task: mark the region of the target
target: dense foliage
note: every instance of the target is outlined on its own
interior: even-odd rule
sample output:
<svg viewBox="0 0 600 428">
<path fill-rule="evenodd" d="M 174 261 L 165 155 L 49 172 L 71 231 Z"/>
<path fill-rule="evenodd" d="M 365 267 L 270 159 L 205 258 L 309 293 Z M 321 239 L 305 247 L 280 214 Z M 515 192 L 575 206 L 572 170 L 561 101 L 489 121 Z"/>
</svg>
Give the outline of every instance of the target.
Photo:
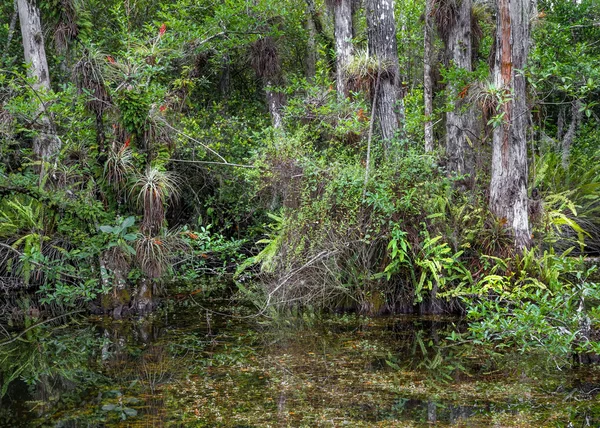
<svg viewBox="0 0 600 428">
<path fill-rule="evenodd" d="M 471 14 L 472 71 L 457 66 L 448 48 L 456 6 L 445 0 L 434 0 L 433 117 L 424 115 L 423 58 L 424 2 L 396 1 L 398 67 L 369 53 L 369 24 L 357 1 L 353 10 L 353 55 L 345 70 L 347 94 L 336 93 L 335 3 L 260 0 L 255 2 L 70 0 L 38 2 L 50 75 L 50 90 L 40 88 L 25 61 L 12 0 L 0 1 L 1 16 L 15 18 L 0 26 L 0 40 L 6 41 L 0 62 L 0 291 L 3 296 L 2 314 L 15 325 L 79 308 L 121 316 L 126 311 L 145 312 L 173 283 L 189 291 L 200 277 L 215 275 L 231 280 L 237 297 L 255 302 L 260 313 L 292 306 L 377 313 L 465 313 L 472 323 L 466 336 L 458 338 L 526 351 L 541 350 L 565 364 L 573 353 L 593 359 L 599 351 L 600 298 L 593 267 L 600 248 L 600 105 L 600 5 L 594 0 L 539 1 L 533 16 L 528 63 L 520 72 L 527 80 L 527 195 L 530 242 L 526 249 L 516 245 L 510 222 L 489 207 L 493 133 L 497 128 L 510 127 L 503 107 L 513 101 L 514 93 L 494 83 L 492 62 L 496 51 L 496 9 L 490 2 L 474 1 Z M 471 167 L 460 173 L 445 143 L 449 114 L 462 115 L 477 111 L 467 142 Z M 400 119 L 394 139 L 384 139 L 380 131 L 384 105 L 379 94 L 383 84 L 398 85 L 401 98 L 394 107 Z M 52 156 L 39 156 L 34 146 L 44 138 L 51 138 L 60 149 Z M 424 124 L 432 119 L 436 150 L 424 152 Z"/>
</svg>

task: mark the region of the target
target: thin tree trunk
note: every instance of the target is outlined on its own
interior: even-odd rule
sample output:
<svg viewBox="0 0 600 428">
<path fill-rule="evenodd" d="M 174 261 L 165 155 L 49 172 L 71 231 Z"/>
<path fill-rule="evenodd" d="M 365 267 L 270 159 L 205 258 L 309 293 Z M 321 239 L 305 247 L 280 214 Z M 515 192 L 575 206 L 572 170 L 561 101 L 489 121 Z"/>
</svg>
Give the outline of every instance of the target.
<svg viewBox="0 0 600 428">
<path fill-rule="evenodd" d="M 403 117 L 403 110 L 401 100 L 401 96 L 398 55 L 397 51 L 396 28 L 394 13 L 394 0 L 367 0 L 366 5 L 368 40 L 369 55 L 375 57 L 379 63 L 380 85 L 377 97 L 377 118 L 382 139 L 389 142 L 400 128 L 399 124 Z M 386 144 L 386 149 L 389 150 L 389 144 Z"/>
<path fill-rule="evenodd" d="M 231 60 L 229 54 L 225 53 L 221 61 L 221 75 L 219 83 L 219 89 L 222 97 L 226 99 L 229 95 L 231 83 Z"/>
<path fill-rule="evenodd" d="M 315 29 L 316 33 L 325 45 L 326 56 L 331 63 L 335 62 L 335 45 L 334 41 L 330 36 L 324 29 L 320 14 L 317 12 L 314 0 L 305 0 L 307 7 L 308 14 L 311 16 Z"/>
<path fill-rule="evenodd" d="M 433 110 L 433 85 L 431 75 L 432 47 L 432 24 L 431 20 L 433 9 L 433 0 L 426 0 L 425 20 L 424 31 L 424 112 L 426 120 L 424 125 L 425 141 L 425 151 L 430 152 L 434 150 L 433 131 L 433 124 L 432 120 Z"/>
<path fill-rule="evenodd" d="M 564 136 L 562 140 L 562 165 L 564 169 L 568 169 L 571 149 L 572 144 L 577 130 L 581 121 L 583 111 L 581 111 L 582 104 L 581 100 L 577 99 L 573 104 L 572 111 L 572 119 L 568 129 Z"/>
<path fill-rule="evenodd" d="M 457 82 L 450 81 L 448 87 L 449 96 L 453 103 L 454 109 L 448 112 L 446 118 L 446 151 L 448 158 L 448 166 L 449 170 L 459 175 L 472 174 L 474 165 L 473 146 L 473 141 L 477 136 L 474 131 L 476 127 L 476 110 L 474 105 L 466 108 L 464 104 L 468 87 L 459 87 Z M 453 66 L 468 72 L 472 71 L 471 13 L 472 7 L 472 0 L 461 0 L 456 11 L 455 20 L 449 28 L 446 48 Z"/>
<path fill-rule="evenodd" d="M 566 113 L 564 105 L 560 105 L 559 108 L 557 124 L 557 139 L 562 141 L 564 134 L 563 135 L 564 130 L 564 126 L 565 118 Z"/>
<path fill-rule="evenodd" d="M 336 86 L 338 97 L 342 99 L 348 96 L 346 69 L 352 60 L 353 51 L 352 34 L 352 0 L 334 0 L 333 11 L 334 9 L 334 33 L 336 49 Z"/>
<path fill-rule="evenodd" d="M 352 16 L 352 35 L 353 39 L 359 35 L 360 23 L 360 14 L 358 13 L 361 9 L 363 0 L 351 0 Z"/>
<path fill-rule="evenodd" d="M 316 74 L 317 52 L 317 41 L 316 43 L 317 35 L 316 25 L 312 14 L 309 6 L 307 5 L 306 27 L 308 35 L 307 44 L 306 71 L 306 76 L 308 80 L 312 80 Z"/>
<path fill-rule="evenodd" d="M 266 95 L 268 107 L 272 122 L 273 127 L 277 129 L 283 129 L 283 122 L 282 113 L 284 102 L 284 97 L 282 93 L 272 90 L 272 82 L 267 80 L 266 85 Z"/>
<path fill-rule="evenodd" d="M 528 176 L 526 133 L 528 110 L 526 103 L 526 80 L 522 73 L 527 61 L 529 46 L 529 2 L 525 0 L 498 0 L 497 27 L 497 44 L 494 75 L 496 87 L 504 89 L 507 100 L 497 107 L 498 113 L 503 115 L 503 123 L 494 129 L 490 192 L 490 210 L 501 221 L 505 221 L 514 238 L 515 247 L 521 251 L 530 244 L 530 235 L 528 213 L 527 180 Z"/>
<path fill-rule="evenodd" d="M 14 11 L 10 21 L 8 34 L 7 39 L 2 57 L 1 64 L 3 64 L 8 54 L 9 50 L 14 34 L 16 26 L 18 15 L 18 7 L 17 0 L 14 0 Z"/>
<path fill-rule="evenodd" d="M 42 92 L 50 90 L 50 85 L 49 72 L 45 50 L 43 34 L 40 19 L 40 12 L 34 0 L 17 0 L 20 24 L 23 42 L 25 62 L 30 65 L 28 71 L 29 76 L 35 79 L 32 86 L 35 91 Z M 46 159 L 52 158 L 57 154 L 60 149 L 60 140 L 54 137 L 51 124 L 49 118 L 46 114 L 44 106 L 40 102 L 39 111 L 39 120 L 41 124 L 38 135 L 34 138 L 33 147 L 34 151 L 39 158 Z"/>
<path fill-rule="evenodd" d="M 281 61 L 275 41 L 270 37 L 263 37 L 253 44 L 253 54 L 252 65 L 257 75 L 262 81 L 265 88 L 267 106 L 271 117 L 273 127 L 279 129 L 283 128 L 283 123 L 282 112 L 285 101 L 284 94 L 274 89 L 274 87 L 282 84 L 283 80 L 281 70 Z"/>
</svg>

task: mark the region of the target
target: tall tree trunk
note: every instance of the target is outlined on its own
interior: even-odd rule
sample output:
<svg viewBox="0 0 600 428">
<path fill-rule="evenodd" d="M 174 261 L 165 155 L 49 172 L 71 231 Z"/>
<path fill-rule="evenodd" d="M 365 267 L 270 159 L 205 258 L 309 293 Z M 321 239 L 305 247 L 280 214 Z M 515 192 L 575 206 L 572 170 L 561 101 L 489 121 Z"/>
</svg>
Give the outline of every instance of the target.
<svg viewBox="0 0 600 428">
<path fill-rule="evenodd" d="M 321 16 L 318 12 L 315 5 L 314 0 L 305 0 L 307 6 L 307 10 L 312 19 L 316 33 L 319 37 L 321 41 L 325 46 L 325 50 L 328 61 L 332 63 L 336 61 L 335 50 L 335 43 L 328 33 L 324 30 L 322 21 Z"/>
<path fill-rule="evenodd" d="M 221 75 L 219 83 L 219 90 L 223 98 L 228 98 L 230 92 L 231 80 L 231 60 L 229 54 L 225 53 L 221 60 Z"/>
<path fill-rule="evenodd" d="M 451 81 L 448 86 L 448 93 L 454 105 L 454 109 L 448 112 L 446 118 L 446 148 L 449 170 L 460 175 L 472 174 L 474 165 L 473 142 L 477 136 L 475 132 L 476 127 L 476 111 L 475 106 L 465 107 L 464 103 L 468 87 L 459 87 L 456 81 Z M 446 49 L 453 66 L 468 72 L 472 71 L 471 13 L 472 7 L 472 0 L 461 0 L 457 6 L 454 21 L 448 30 L 448 38 L 446 44 Z"/>
<path fill-rule="evenodd" d="M 516 249 L 522 250 L 530 244 L 530 237 L 528 213 L 527 181 L 528 175 L 526 133 L 528 110 L 526 103 L 526 80 L 522 73 L 527 61 L 530 40 L 529 23 L 529 2 L 525 0 L 498 0 L 497 27 L 497 44 L 494 74 L 496 87 L 505 91 L 506 101 L 497 107 L 498 114 L 503 114 L 502 124 L 494 128 L 490 192 L 490 211 L 505 223 L 513 234 Z"/>
<path fill-rule="evenodd" d="M 424 106 L 425 122 L 424 126 L 425 140 L 425 151 L 430 153 L 434 149 L 432 116 L 433 112 L 433 86 L 431 74 L 432 50 L 433 37 L 432 36 L 432 26 L 433 0 L 426 0 L 426 4 L 424 30 L 424 82 L 423 86 L 424 90 Z"/>
<path fill-rule="evenodd" d="M 257 75 L 262 81 L 265 88 L 267 106 L 271 117 L 273 127 L 279 129 L 283 128 L 282 112 L 285 101 L 285 97 L 283 93 L 275 90 L 274 87 L 283 84 L 283 79 L 281 69 L 281 61 L 275 41 L 272 37 L 268 36 L 259 39 L 253 45 L 252 65 Z"/>
<path fill-rule="evenodd" d="M 281 92 L 275 91 L 272 88 L 273 82 L 267 80 L 266 85 L 266 95 L 268 107 L 272 122 L 273 127 L 277 129 L 283 129 L 283 121 L 282 112 L 285 100 L 284 96 Z"/>
<path fill-rule="evenodd" d="M 577 130 L 581 121 L 583 112 L 582 111 L 582 101 L 578 99 L 573 103 L 572 110 L 572 119 L 568 129 L 563 138 L 561 143 L 562 159 L 562 165 L 564 169 L 568 169 L 571 149 L 572 144 Z"/>
<path fill-rule="evenodd" d="M 317 52 L 317 31 L 315 22 L 312 14 L 310 9 L 310 5 L 307 5 L 306 23 L 306 27 L 308 35 L 307 44 L 306 71 L 306 76 L 308 80 L 312 80 L 316 74 Z"/>
<path fill-rule="evenodd" d="M 363 0 L 351 0 L 352 16 L 352 35 L 353 39 L 356 38 L 360 31 L 360 16 L 359 12 L 362 6 Z"/>
<path fill-rule="evenodd" d="M 17 0 L 14 0 L 14 11 L 10 21 L 9 28 L 4 50 L 1 61 L 0 60 L 0 65 L 3 65 L 6 58 L 8 54 L 9 50 L 14 34 L 16 26 L 18 15 L 18 7 Z"/>
<path fill-rule="evenodd" d="M 400 127 L 399 123 L 403 118 L 403 110 L 401 102 L 401 94 L 396 34 L 396 27 L 394 15 L 394 0 L 366 0 L 366 9 L 369 55 L 376 58 L 379 64 L 380 81 L 379 90 L 376 96 L 377 102 L 377 118 L 381 135 L 384 141 L 389 141 L 393 138 Z"/>
<path fill-rule="evenodd" d="M 25 62 L 29 64 L 28 75 L 34 79 L 32 86 L 37 93 L 50 90 L 50 85 L 49 72 L 45 50 L 43 34 L 40 19 L 40 12 L 34 0 L 18 0 L 18 4 L 19 18 L 23 42 Z M 55 156 L 60 149 L 60 141 L 54 137 L 49 117 L 45 113 L 45 107 L 40 101 L 39 112 L 39 121 L 41 125 L 39 130 L 39 134 L 34 138 L 33 149 L 37 156 L 43 159 L 49 159 Z"/>
<path fill-rule="evenodd" d="M 353 24 L 352 21 L 352 0 L 333 0 L 334 20 L 334 32 L 336 51 L 336 86 L 338 97 L 342 99 L 348 95 L 346 70 L 352 59 L 353 52 L 352 33 Z"/>
<path fill-rule="evenodd" d="M 565 120 L 566 112 L 565 106 L 561 105 L 560 104 L 559 108 L 557 124 L 557 139 L 561 141 L 564 135 L 563 133 L 564 131 L 564 124 Z"/>
</svg>

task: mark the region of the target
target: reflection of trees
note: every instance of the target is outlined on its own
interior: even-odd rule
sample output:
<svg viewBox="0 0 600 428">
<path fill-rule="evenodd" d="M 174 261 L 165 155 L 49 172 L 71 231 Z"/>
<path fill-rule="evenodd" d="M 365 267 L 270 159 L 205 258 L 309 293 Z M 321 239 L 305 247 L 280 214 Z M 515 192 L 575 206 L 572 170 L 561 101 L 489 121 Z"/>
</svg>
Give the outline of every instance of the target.
<svg viewBox="0 0 600 428">
<path fill-rule="evenodd" d="M 131 385 L 127 392 L 143 398 L 144 403 L 143 416 L 144 420 L 154 426 L 163 426 L 167 421 L 168 417 L 166 396 L 169 392 L 167 386 L 186 367 L 193 365 L 186 355 L 178 355 L 171 351 L 169 344 L 160 342 L 165 329 L 150 318 L 142 318 L 135 322 L 121 323 L 110 322 L 103 326 L 103 336 L 107 339 L 102 349 L 104 373 L 112 380 L 113 385 Z"/>
<path fill-rule="evenodd" d="M 394 353 L 388 356 L 393 365 L 419 370 L 426 375 L 427 379 L 435 384 L 442 383 L 442 384 L 458 379 L 461 374 L 474 368 L 464 366 L 463 362 L 468 361 L 466 357 L 474 351 L 471 345 L 454 346 L 455 342 L 449 342 L 446 338 L 459 328 L 455 324 L 447 321 L 439 321 L 435 319 L 408 319 L 390 325 L 389 332 L 396 341 L 397 348 Z"/>
<path fill-rule="evenodd" d="M 96 353 L 99 343 L 92 328 L 84 328 L 68 332 L 63 328 L 53 328 L 47 325 L 41 325 L 29 330 L 20 338 L 0 348 L 0 377 L 2 381 L 0 396 L 6 395 L 12 400 L 27 400 L 35 402 L 35 411 L 40 417 L 56 402 L 66 396 L 77 395 L 80 390 L 76 387 L 82 383 L 93 382 L 100 377 L 94 370 Z M 18 387 L 18 383 L 25 383 L 28 387 L 26 392 Z"/>
</svg>

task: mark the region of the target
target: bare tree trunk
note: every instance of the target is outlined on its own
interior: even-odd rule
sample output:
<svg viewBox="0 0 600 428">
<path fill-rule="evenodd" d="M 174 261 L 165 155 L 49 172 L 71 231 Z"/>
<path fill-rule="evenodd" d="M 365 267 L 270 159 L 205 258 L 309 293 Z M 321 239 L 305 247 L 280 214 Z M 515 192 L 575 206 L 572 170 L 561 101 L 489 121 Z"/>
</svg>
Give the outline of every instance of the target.
<svg viewBox="0 0 600 428">
<path fill-rule="evenodd" d="M 311 12 L 309 4 L 307 6 L 306 27 L 308 35 L 307 46 L 306 69 L 306 76 L 308 80 L 312 80 L 316 74 L 317 52 L 317 42 L 316 44 L 317 34 L 316 25 Z"/>
<path fill-rule="evenodd" d="M 454 105 L 454 109 L 448 112 L 446 118 L 446 150 L 448 158 L 448 169 L 460 175 L 472 174 L 474 165 L 473 142 L 477 136 L 475 132 L 476 126 L 476 113 L 475 106 L 465 107 L 464 103 L 468 87 L 459 87 L 457 82 L 450 81 L 448 87 L 448 93 Z M 472 7 L 472 0 L 461 0 L 457 7 L 454 21 L 448 30 L 448 37 L 446 48 L 454 67 L 468 71 L 472 71 L 471 13 Z"/>
<path fill-rule="evenodd" d="M 221 75 L 219 83 L 219 89 L 222 97 L 225 98 L 229 97 L 231 82 L 231 60 L 229 54 L 225 53 L 221 61 Z"/>
<path fill-rule="evenodd" d="M 560 105 L 559 108 L 557 124 L 557 139 L 561 141 L 563 137 L 565 117 L 566 114 L 564 105 Z"/>
<path fill-rule="evenodd" d="M 338 97 L 343 99 L 348 95 L 346 69 L 352 60 L 353 49 L 352 36 L 352 0 L 333 0 L 334 20 L 334 33 L 336 49 L 336 86 Z"/>
<path fill-rule="evenodd" d="M 252 61 L 252 65 L 257 75 L 262 81 L 265 87 L 266 99 L 267 105 L 271 118 L 273 127 L 279 129 L 283 128 L 283 123 L 282 112 L 285 101 L 285 97 L 283 93 L 277 91 L 274 87 L 282 84 L 283 80 L 281 69 L 281 61 L 275 41 L 270 37 L 263 37 L 254 43 L 252 47 L 253 51 Z"/>
<path fill-rule="evenodd" d="M 352 35 L 353 39 L 356 38 L 359 33 L 360 25 L 360 16 L 359 12 L 362 6 L 363 0 L 351 0 L 352 16 Z"/>
<path fill-rule="evenodd" d="M 514 237 L 516 249 L 522 250 L 530 244 L 530 237 L 528 213 L 527 181 L 528 175 L 526 133 L 528 110 L 526 103 L 526 80 L 522 73 L 527 61 L 530 40 L 529 23 L 529 2 L 525 0 L 498 0 L 497 27 L 497 44 L 494 75 L 496 87 L 504 89 L 506 96 L 505 102 L 497 107 L 498 114 L 503 114 L 503 123 L 494 129 L 490 192 L 490 211 L 500 219 L 504 220 Z"/>
<path fill-rule="evenodd" d="M 266 81 L 266 95 L 268 107 L 272 122 L 273 127 L 277 129 L 283 129 L 283 122 L 282 113 L 284 102 L 284 96 L 282 93 L 272 90 L 273 83 L 270 81 Z"/>
<path fill-rule="evenodd" d="M 433 0 L 426 0 L 425 20 L 424 29 L 424 82 L 423 86 L 424 90 L 424 106 L 425 122 L 424 126 L 425 140 L 425 151 L 430 153 L 434 149 L 432 116 L 433 112 L 433 85 L 431 75 L 432 47 L 433 38 L 432 35 L 432 25 L 431 18 L 433 10 Z"/>
<path fill-rule="evenodd" d="M 308 14 L 311 16 L 315 29 L 316 33 L 325 45 L 326 55 L 330 62 L 335 62 L 335 43 L 328 33 L 324 30 L 323 25 L 320 14 L 317 12 L 314 0 L 305 0 L 307 7 Z"/>
<path fill-rule="evenodd" d="M 562 165 L 564 169 L 568 169 L 571 148 L 575 135 L 581 121 L 583 112 L 581 111 L 582 105 L 582 101 L 578 99 L 573 103 L 572 112 L 572 119 L 568 129 L 564 136 L 562 140 Z"/>
<path fill-rule="evenodd" d="M 49 72 L 45 50 L 43 34 L 40 19 L 40 12 L 34 0 L 18 0 L 18 7 L 20 24 L 23 42 L 25 62 L 31 65 L 28 70 L 28 74 L 35 80 L 31 87 L 38 93 L 50 90 L 50 85 Z M 34 139 L 33 149 L 37 156 L 43 159 L 48 159 L 54 157 L 60 149 L 60 140 L 56 139 L 51 131 L 51 124 L 49 119 L 45 112 L 45 107 L 40 103 L 39 110 L 40 108 L 39 120 L 41 124 L 39 133 Z"/>
<path fill-rule="evenodd" d="M 379 62 L 380 84 L 377 99 L 377 117 L 381 134 L 384 141 L 390 141 L 400 128 L 399 124 L 403 117 L 402 99 L 401 94 L 396 34 L 396 27 L 394 15 L 394 0 L 366 0 L 366 7 L 369 55 L 375 57 Z"/>
</svg>

